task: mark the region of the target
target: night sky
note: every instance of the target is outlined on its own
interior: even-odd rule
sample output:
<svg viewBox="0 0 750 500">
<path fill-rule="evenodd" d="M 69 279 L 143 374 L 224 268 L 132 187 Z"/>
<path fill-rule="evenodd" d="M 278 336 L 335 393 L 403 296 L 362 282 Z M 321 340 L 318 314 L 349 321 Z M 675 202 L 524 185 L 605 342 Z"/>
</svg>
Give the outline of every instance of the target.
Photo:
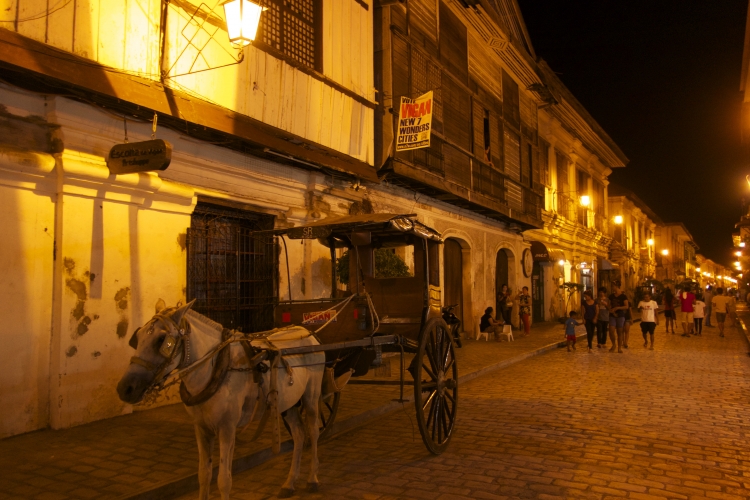
<svg viewBox="0 0 750 500">
<path fill-rule="evenodd" d="M 747 0 L 656 0 L 638 1 L 588 0 L 518 0 L 537 56 L 544 59 L 630 159 L 630 164 L 610 175 L 610 181 L 631 189 L 665 221 L 685 223 L 705 256 L 725 264 L 731 263 L 731 234 L 742 213 L 741 198 L 750 196 L 744 177 L 750 173 L 750 157 L 742 151 L 740 136 L 740 116 L 742 95 L 739 91 Z"/>
</svg>

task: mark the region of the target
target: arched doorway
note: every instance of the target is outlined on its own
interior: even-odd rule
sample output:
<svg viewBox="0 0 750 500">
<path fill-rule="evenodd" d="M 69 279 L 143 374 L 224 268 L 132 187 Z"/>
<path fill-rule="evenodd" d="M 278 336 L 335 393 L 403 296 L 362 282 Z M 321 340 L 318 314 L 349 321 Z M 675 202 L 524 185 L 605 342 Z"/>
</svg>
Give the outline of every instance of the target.
<svg viewBox="0 0 750 500">
<path fill-rule="evenodd" d="M 463 250 L 459 241 L 453 238 L 447 238 L 444 244 L 444 257 L 443 261 L 444 275 L 444 305 L 449 305 L 458 304 L 457 311 L 454 311 L 456 315 L 465 326 L 464 318 L 463 283 Z"/>
<path fill-rule="evenodd" d="M 495 304 L 496 318 L 503 310 L 503 306 L 498 299 L 498 295 L 502 289 L 502 285 L 509 285 L 508 281 L 509 277 L 508 255 L 504 249 L 499 249 L 496 255 L 495 292 Z"/>
</svg>

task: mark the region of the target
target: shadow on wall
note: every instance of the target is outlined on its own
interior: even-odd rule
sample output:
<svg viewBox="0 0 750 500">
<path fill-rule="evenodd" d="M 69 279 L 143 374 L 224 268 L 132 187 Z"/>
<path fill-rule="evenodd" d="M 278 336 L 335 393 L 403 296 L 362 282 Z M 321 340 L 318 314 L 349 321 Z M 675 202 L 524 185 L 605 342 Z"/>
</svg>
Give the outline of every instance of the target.
<svg viewBox="0 0 750 500">
<path fill-rule="evenodd" d="M 47 426 L 49 399 L 49 368 L 52 274 L 52 263 L 54 240 L 54 204 L 48 196 L 40 196 L 30 191 L 0 187 L 0 210 L 3 214 L 3 242 L 0 246 L 0 319 L 0 336 L 4 344 L 0 352 L 0 399 L 3 403 L 0 412 L 0 438 L 34 430 Z"/>
</svg>

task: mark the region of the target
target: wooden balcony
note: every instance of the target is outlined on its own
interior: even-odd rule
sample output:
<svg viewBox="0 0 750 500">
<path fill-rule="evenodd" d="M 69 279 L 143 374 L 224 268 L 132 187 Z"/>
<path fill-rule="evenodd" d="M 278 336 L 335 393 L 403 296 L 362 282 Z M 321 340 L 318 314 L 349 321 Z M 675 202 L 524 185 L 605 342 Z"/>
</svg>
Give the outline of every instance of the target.
<svg viewBox="0 0 750 500">
<path fill-rule="evenodd" d="M 379 172 L 380 177 L 392 183 L 430 196 L 464 209 L 495 219 L 520 225 L 523 229 L 542 228 L 541 209 L 543 203 L 542 196 L 528 187 L 523 186 L 507 177 L 503 172 L 492 165 L 478 160 L 471 155 L 433 135 L 430 148 L 397 153 Z"/>
</svg>

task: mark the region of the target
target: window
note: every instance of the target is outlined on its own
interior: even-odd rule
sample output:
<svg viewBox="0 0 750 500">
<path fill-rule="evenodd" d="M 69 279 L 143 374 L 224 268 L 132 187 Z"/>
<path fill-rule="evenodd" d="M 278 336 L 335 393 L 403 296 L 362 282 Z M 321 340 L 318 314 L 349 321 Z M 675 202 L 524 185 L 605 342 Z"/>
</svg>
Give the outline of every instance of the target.
<svg viewBox="0 0 750 500">
<path fill-rule="evenodd" d="M 248 332 L 264 331 L 273 328 L 273 314 L 277 292 L 278 263 L 276 243 L 274 237 L 259 237 L 252 233 L 258 230 L 271 229 L 275 226 L 273 216 L 199 202 L 191 216 L 191 226 L 187 232 L 187 300 L 197 299 L 193 309 L 228 328 Z"/>
<path fill-rule="evenodd" d="M 321 45 L 321 2 L 313 0 L 266 0 L 267 9 L 261 17 L 260 34 L 261 48 L 267 48 L 285 58 L 318 71 L 322 70 Z"/>
<path fill-rule="evenodd" d="M 540 181 L 543 185 L 547 186 L 551 186 L 550 182 L 549 161 L 549 144 L 541 140 L 540 145 L 539 163 L 540 175 Z"/>
</svg>

